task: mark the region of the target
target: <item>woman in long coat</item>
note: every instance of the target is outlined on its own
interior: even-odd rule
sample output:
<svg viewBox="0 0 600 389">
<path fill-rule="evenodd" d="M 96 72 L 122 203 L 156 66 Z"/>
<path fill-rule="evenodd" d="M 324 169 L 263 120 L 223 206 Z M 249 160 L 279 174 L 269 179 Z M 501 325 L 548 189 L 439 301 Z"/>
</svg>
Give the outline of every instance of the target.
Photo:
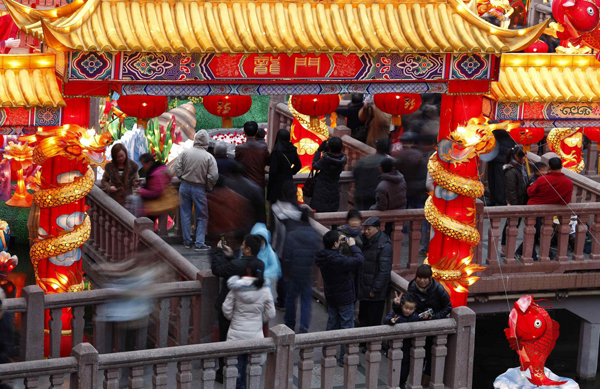
<svg viewBox="0 0 600 389">
<path fill-rule="evenodd" d="M 310 206 L 317 212 L 337 212 L 340 204 L 340 189 L 339 182 L 340 176 L 347 162 L 347 157 L 342 151 L 343 145 L 342 140 L 338 137 L 331 137 L 328 141 L 323 143 L 316 152 L 313 161 L 312 169 L 317 172 L 314 191 Z"/>
<path fill-rule="evenodd" d="M 269 179 L 267 189 L 267 199 L 273 204 L 283 197 L 282 190 L 284 183 L 293 181 L 293 176 L 299 172 L 302 167 L 302 164 L 299 158 L 296 147 L 291 144 L 290 139 L 290 132 L 286 130 L 279 130 L 276 143 L 271 153 L 269 161 L 270 168 L 269 171 Z"/>
</svg>

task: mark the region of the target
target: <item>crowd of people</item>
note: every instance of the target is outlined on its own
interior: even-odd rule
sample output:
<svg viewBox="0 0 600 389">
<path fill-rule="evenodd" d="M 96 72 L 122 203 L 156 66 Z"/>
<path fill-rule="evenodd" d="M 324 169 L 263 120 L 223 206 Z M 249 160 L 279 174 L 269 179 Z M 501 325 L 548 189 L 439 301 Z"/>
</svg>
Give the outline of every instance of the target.
<svg viewBox="0 0 600 389">
<path fill-rule="evenodd" d="M 322 276 L 328 315 L 326 330 L 393 324 L 444 318 L 452 309 L 448 294 L 432 277 L 432 269 L 427 265 L 420 266 L 406 293 L 393 297 L 391 312 L 385 316 L 385 306 L 390 297 L 392 262 L 391 225 L 382 226 L 378 217 L 363 218 L 360 211 L 423 208 L 428 194 L 433 188 L 427 169 L 428 160 L 435 151 L 439 116 L 439 101 L 426 95 L 421 109 L 415 114 L 404 119 L 404 131 L 401 135 L 390 133 L 389 119 L 372 104 L 364 104 L 360 95 L 353 95 L 351 104 L 338 111 L 352 131 L 352 136 L 374 147 L 376 152 L 357 161 L 353 167 L 355 208 L 347 212 L 347 223 L 327 232 L 321 238 L 309 221 L 310 212 L 335 212 L 346 207 L 340 207 L 340 177 L 347 163 L 341 138 L 331 137 L 320 145 L 313 156 L 314 188 L 311 199 L 304 204 L 298 203 L 298 191 L 292 177 L 303 168 L 296 147 L 290 142 L 290 131 L 280 130 L 270 153 L 256 122 L 248 122 L 244 125 L 245 143 L 236 147 L 234 156 L 229 156 L 227 145 L 217 143 L 209 153 L 208 133 L 203 130 L 196 134 L 193 147 L 183 152 L 173 167 L 173 174 L 181 181 L 178 200 L 184 247 L 198 251 L 212 250 L 207 241 L 219 243 L 211 253 L 213 274 L 221 279 L 219 295 L 215 305 L 218 312 L 220 341 L 262 338 L 268 333 L 268 320 L 274 317 L 277 309 L 284 310 L 284 323 L 295 332 L 309 332 L 312 308 L 313 268 L 318 267 Z M 500 156 L 488 164 L 489 193 L 487 201 L 495 205 L 567 204 L 570 200 L 574 184 L 561 172 L 562 164 L 560 158 L 551 158 L 548 165 L 538 162 L 527 169 L 527 159 L 522 149 L 506 142 L 506 134 L 496 134 Z M 146 203 L 159 199 L 171 180 L 167 167 L 155 161 L 150 154 L 142 156 L 142 166 L 146 176 L 145 182 L 141 180 L 123 148 L 115 145 L 101 185 L 112 198 L 142 215 L 153 216 Z M 410 341 L 404 341 L 400 387 L 404 388 L 408 375 L 410 360 Z M 248 354 L 238 359 L 239 375 L 236 387 L 244 388 Z M 430 226 L 426 221 L 422 223 L 421 253 L 428 251 Z M 424 374 L 430 375 L 431 343 L 427 340 Z M 536 245 L 540 240 L 541 217 L 536 223 Z M 338 365 L 343 366 L 345 350 L 343 346 L 338 356 Z M 223 360 L 217 372 L 217 380 L 223 380 Z M 195 236 L 191 236 L 193 211 L 196 219 Z M 502 236 L 502 245 L 506 243 L 507 220 Z M 522 256 L 522 245 L 514 255 Z M 301 312 L 297 321 L 298 304 Z"/>
</svg>

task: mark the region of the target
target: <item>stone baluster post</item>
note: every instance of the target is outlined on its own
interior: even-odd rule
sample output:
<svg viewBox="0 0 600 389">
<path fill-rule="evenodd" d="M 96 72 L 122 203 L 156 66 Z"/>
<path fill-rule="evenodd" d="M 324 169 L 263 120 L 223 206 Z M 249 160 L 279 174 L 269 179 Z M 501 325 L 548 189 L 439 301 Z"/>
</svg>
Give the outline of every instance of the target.
<svg viewBox="0 0 600 389">
<path fill-rule="evenodd" d="M 472 384 L 473 366 L 475 339 L 475 331 L 476 315 L 471 309 L 462 306 L 453 309 L 451 313 L 450 317 L 456 321 L 457 329 L 455 334 L 451 334 L 448 338 L 447 356 L 445 367 L 445 385 L 451 389 L 472 389 Z"/>
<path fill-rule="evenodd" d="M 76 374 L 71 375 L 70 388 L 87 389 L 94 389 L 98 388 L 98 353 L 92 345 L 88 343 L 81 343 L 73 348 L 71 355 L 77 359 L 78 363 L 78 369 Z"/>
<path fill-rule="evenodd" d="M 192 343 L 200 343 L 205 340 L 210 341 L 212 334 L 212 326 L 217 313 L 214 307 L 215 302 L 219 292 L 219 288 L 218 277 L 214 276 L 210 270 L 203 270 L 198 272 L 197 276 L 197 280 L 201 281 L 202 285 L 202 291 L 200 296 L 194 298 L 193 310 L 192 314 L 193 336 Z"/>
<path fill-rule="evenodd" d="M 27 308 L 26 312 L 22 314 L 21 324 L 20 357 L 21 361 L 28 361 L 44 359 L 43 349 L 44 339 L 45 304 L 44 299 L 44 293 L 42 289 L 36 285 L 31 285 L 23 288 L 22 295 L 25 299 L 27 304 Z"/>
<path fill-rule="evenodd" d="M 145 230 L 154 230 L 154 223 L 149 219 L 145 217 L 140 218 L 136 218 L 134 222 L 134 235 L 133 237 L 135 250 L 138 251 L 139 247 L 140 234 Z"/>
<path fill-rule="evenodd" d="M 294 355 L 295 333 L 291 329 L 284 325 L 277 325 L 269 330 L 269 336 L 274 340 L 276 347 L 275 353 L 269 353 L 267 357 L 265 387 L 273 389 L 291 389 L 293 386 L 293 363 Z"/>
</svg>

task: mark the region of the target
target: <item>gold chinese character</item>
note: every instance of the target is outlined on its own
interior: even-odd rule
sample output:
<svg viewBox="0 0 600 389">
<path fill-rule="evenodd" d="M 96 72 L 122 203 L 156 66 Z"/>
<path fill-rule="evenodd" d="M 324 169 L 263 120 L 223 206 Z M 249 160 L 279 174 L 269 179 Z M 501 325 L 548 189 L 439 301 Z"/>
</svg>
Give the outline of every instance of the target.
<svg viewBox="0 0 600 389">
<path fill-rule="evenodd" d="M 254 74 L 261 75 L 267 75 L 269 71 L 269 58 L 267 57 L 256 57 L 254 61 L 255 68 L 254 69 Z"/>
<path fill-rule="evenodd" d="M 295 61 L 294 70 L 294 74 L 297 74 L 297 68 L 300 67 L 316 67 L 317 69 L 317 73 L 319 73 L 320 69 L 320 58 L 296 58 Z"/>
<path fill-rule="evenodd" d="M 269 70 L 272 75 L 280 75 L 280 58 L 272 58 L 271 61 L 271 65 L 269 66 Z"/>
<path fill-rule="evenodd" d="M 219 103 L 217 107 L 217 111 L 220 115 L 221 114 L 225 115 L 229 113 L 231 109 L 230 103 L 228 102 L 226 103 Z"/>
</svg>

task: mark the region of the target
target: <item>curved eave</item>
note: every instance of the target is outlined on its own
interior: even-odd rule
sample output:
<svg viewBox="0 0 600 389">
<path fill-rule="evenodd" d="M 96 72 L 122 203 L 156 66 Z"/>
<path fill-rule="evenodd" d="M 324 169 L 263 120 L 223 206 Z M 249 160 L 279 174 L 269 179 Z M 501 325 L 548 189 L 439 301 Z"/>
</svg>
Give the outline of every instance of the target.
<svg viewBox="0 0 600 389">
<path fill-rule="evenodd" d="M 546 102 L 600 102 L 600 64 L 596 63 L 593 55 L 571 55 L 549 54 L 543 55 L 512 54 L 504 57 L 500 72 L 499 81 L 491 84 L 491 97 L 500 102 L 515 102 L 519 103 Z"/>
<path fill-rule="evenodd" d="M 458 0 L 445 2 L 333 3 L 265 2 L 153 2 L 88 0 L 70 15 L 56 19 L 42 18 L 28 25 L 23 24 L 23 20 L 32 21 L 31 15 L 23 16 L 23 6 L 15 6 L 14 0 L 6 0 L 12 3 L 8 10 L 14 16 L 17 11 L 18 25 L 25 31 L 43 38 L 52 47 L 58 50 L 145 52 L 179 53 L 184 52 L 247 53 L 456 53 L 474 52 L 497 54 L 519 50 L 538 39 L 549 21 L 524 30 L 510 30 L 500 29 L 482 20 Z"/>
<path fill-rule="evenodd" d="M 43 107 L 51 107 L 58 108 L 67 106 L 60 91 L 58 82 L 54 73 L 55 65 L 55 56 L 48 54 L 32 54 L 28 55 L 0 55 L 0 107 L 22 107 L 26 108 Z"/>
<path fill-rule="evenodd" d="M 28 7 L 21 4 L 13 0 L 3 0 L 3 2 L 7 8 L 8 11 L 19 28 L 23 29 L 44 19 L 53 21 L 62 18 L 67 18 L 71 16 L 83 6 L 89 0 L 74 0 L 72 3 L 56 8 L 41 10 Z"/>
</svg>

